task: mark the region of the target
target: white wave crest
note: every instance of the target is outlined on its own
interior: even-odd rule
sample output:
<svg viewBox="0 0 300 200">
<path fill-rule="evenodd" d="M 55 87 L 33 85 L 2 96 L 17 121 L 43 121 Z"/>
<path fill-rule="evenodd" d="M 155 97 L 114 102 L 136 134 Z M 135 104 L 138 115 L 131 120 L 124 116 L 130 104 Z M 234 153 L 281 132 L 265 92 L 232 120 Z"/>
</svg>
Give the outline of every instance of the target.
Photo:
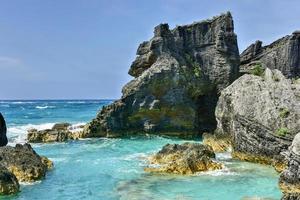
<svg viewBox="0 0 300 200">
<path fill-rule="evenodd" d="M 41 109 L 54 108 L 56 107 L 54 106 L 37 106 L 34 108 Z"/>
</svg>

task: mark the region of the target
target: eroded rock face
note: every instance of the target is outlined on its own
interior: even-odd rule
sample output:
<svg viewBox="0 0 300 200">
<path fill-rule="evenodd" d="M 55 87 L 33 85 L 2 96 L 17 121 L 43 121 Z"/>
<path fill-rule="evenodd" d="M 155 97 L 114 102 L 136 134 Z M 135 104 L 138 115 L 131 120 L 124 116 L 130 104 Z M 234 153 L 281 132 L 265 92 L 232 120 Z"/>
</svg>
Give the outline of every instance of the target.
<svg viewBox="0 0 300 200">
<path fill-rule="evenodd" d="M 12 173 L 6 168 L 1 164 L 0 165 L 0 195 L 8 195 L 17 193 L 19 190 L 19 184 L 17 179 L 13 173 Z"/>
<path fill-rule="evenodd" d="M 300 133 L 298 133 L 295 137 L 289 149 L 288 156 L 287 154 L 288 162 L 288 167 L 282 172 L 280 176 L 279 185 L 285 196 L 281 199 L 288 200 L 296 200 L 300 199 Z"/>
<path fill-rule="evenodd" d="M 0 148 L 0 158 L 1 164 L 17 177 L 18 181 L 28 182 L 32 182 L 44 178 L 46 173 L 48 169 L 52 167 L 52 163 L 48 158 L 39 156 L 32 148 L 29 144 L 20 145 L 22 144 L 17 144 L 15 147 L 7 146 Z"/>
<path fill-rule="evenodd" d="M 123 95 L 121 99 L 108 106 L 104 107 L 94 120 L 88 124 L 85 128 L 84 134 L 88 137 L 112 137 L 126 134 L 146 132 L 150 133 L 186 137 L 190 137 L 201 132 L 214 130 L 216 124 L 214 112 L 219 92 L 233 81 L 239 76 L 239 54 L 231 14 L 227 13 L 219 16 L 212 19 L 183 26 L 178 26 L 174 29 L 170 30 L 168 24 L 161 24 L 154 28 L 154 37 L 149 41 L 143 42 L 139 47 L 137 51 L 138 56 L 131 66 L 128 73 L 136 78 L 124 86 L 122 91 Z"/>
<path fill-rule="evenodd" d="M 27 138 L 28 142 L 35 143 L 42 143 L 59 142 L 63 142 L 71 139 L 72 140 L 80 138 L 83 138 L 82 131 L 79 130 L 81 127 L 72 127 L 71 124 L 67 123 L 56 123 L 52 128 L 52 129 L 39 130 L 35 129 L 29 129 L 28 131 Z M 72 131 L 72 128 L 79 129 L 77 130 L 79 131 Z"/>
<path fill-rule="evenodd" d="M 215 154 L 210 146 L 194 143 L 185 143 L 180 145 L 178 144 L 168 144 L 163 147 L 158 153 L 150 157 L 149 160 L 150 164 L 154 164 L 156 166 L 150 166 L 144 169 L 147 172 L 171 173 L 178 174 L 193 174 L 197 172 L 212 170 L 221 169 L 222 165 L 212 160 L 215 156 Z"/>
<path fill-rule="evenodd" d="M 0 147 L 3 146 L 7 145 L 8 142 L 6 134 L 7 130 L 5 121 L 3 116 L 0 112 Z"/>
<path fill-rule="evenodd" d="M 286 77 L 292 78 L 300 76 L 300 31 L 296 31 L 291 35 L 286 36 L 276 41 L 271 44 L 266 46 L 262 46 L 262 41 L 257 41 L 249 46 L 241 55 L 241 72 L 247 72 L 257 65 L 257 64 L 261 64 L 263 68 L 277 69 L 281 71 Z"/>
<path fill-rule="evenodd" d="M 284 157 L 282 153 L 287 150 L 291 143 L 293 138 L 300 130 L 300 85 L 299 81 L 293 81 L 284 77 L 280 71 L 276 70 L 271 70 L 267 68 L 262 76 L 248 75 L 244 75 L 238 79 L 221 93 L 216 109 L 216 115 L 218 123 L 217 134 L 230 135 L 232 139 L 233 151 L 233 156 L 240 159 L 267 164 L 271 164 L 276 161 L 275 165 L 277 166 L 278 170 L 282 170 L 283 166 Z"/>
</svg>

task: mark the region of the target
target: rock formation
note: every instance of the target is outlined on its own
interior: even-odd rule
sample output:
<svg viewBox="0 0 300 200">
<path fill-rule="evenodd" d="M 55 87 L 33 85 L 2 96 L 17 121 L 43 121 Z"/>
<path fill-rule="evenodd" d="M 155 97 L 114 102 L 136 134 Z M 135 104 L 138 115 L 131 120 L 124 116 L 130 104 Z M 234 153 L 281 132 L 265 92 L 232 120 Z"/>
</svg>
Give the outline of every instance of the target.
<svg viewBox="0 0 300 200">
<path fill-rule="evenodd" d="M 299 200 L 300 198 L 300 133 L 298 133 L 295 137 L 290 148 L 287 156 L 288 160 L 288 167 L 282 173 L 280 177 L 279 185 L 284 194 L 283 200 Z"/>
<path fill-rule="evenodd" d="M 17 179 L 13 173 L 12 173 L 6 168 L 1 164 L 0 165 L 0 195 L 8 195 L 16 193 L 19 191 L 19 184 Z"/>
<path fill-rule="evenodd" d="M 245 74 L 228 87 L 222 91 L 216 109 L 216 115 L 218 123 L 217 133 L 223 135 L 231 136 L 233 148 L 233 156 L 239 159 L 267 164 L 271 164 L 276 161 L 275 165 L 280 171 L 285 157 L 281 154 L 288 149 L 295 134 L 300 131 L 300 84 L 299 80 L 295 80 L 286 79 L 279 70 L 271 70 L 267 68 L 264 73 L 260 76 Z"/>
<path fill-rule="evenodd" d="M 63 142 L 68 140 L 72 140 L 84 137 L 81 131 L 80 130 L 76 131 L 73 131 L 72 128 L 71 124 L 67 123 L 56 123 L 52 128 L 52 129 L 39 130 L 35 129 L 29 129 L 28 131 L 27 138 L 28 142 L 35 143 L 42 143 L 59 142 Z M 75 127 L 76 130 L 82 127 Z"/>
<path fill-rule="evenodd" d="M 0 155 L 1 165 L 6 168 L 15 175 L 18 181 L 28 182 L 32 182 L 44 178 L 46 173 L 52 166 L 52 162 L 45 157 L 41 157 L 35 152 L 29 144 L 20 145 L 22 144 L 18 144 L 14 147 L 8 146 L 0 147 Z"/>
<path fill-rule="evenodd" d="M 291 35 L 286 36 L 276 41 L 271 44 L 266 46 L 262 46 L 262 41 L 257 41 L 249 46 L 241 55 L 241 68 L 240 66 L 242 72 L 248 72 L 252 70 L 256 65 L 260 65 L 265 68 L 276 69 L 280 70 L 286 77 L 292 78 L 300 76 L 300 31 L 296 31 Z"/>
<path fill-rule="evenodd" d="M 215 153 L 226 152 L 231 150 L 231 137 L 227 135 L 222 134 L 218 134 L 217 132 L 214 134 L 209 133 L 205 133 L 202 135 L 203 143 L 204 145 L 208 145 L 208 146 L 212 147 L 212 148 Z"/>
<path fill-rule="evenodd" d="M 6 134 L 7 130 L 5 121 L 3 116 L 0 112 L 0 147 L 3 146 L 7 145 L 8 142 Z"/>
<path fill-rule="evenodd" d="M 239 55 L 236 36 L 234 32 L 233 20 L 230 13 L 226 13 L 212 19 L 183 26 L 178 26 L 170 31 L 168 24 L 161 24 L 154 28 L 154 36 L 151 40 L 141 43 L 137 51 L 137 57 L 130 67 L 129 74 L 133 76 L 133 80 L 123 87 L 122 94 L 122 98 L 103 108 L 96 118 L 85 127 L 84 134 L 85 137 L 113 137 L 131 133 L 141 133 L 146 132 L 150 133 L 186 137 L 191 137 L 199 133 L 215 129 L 216 125 L 214 111 L 218 95 L 220 91 L 236 79 L 239 75 Z"/>
<path fill-rule="evenodd" d="M 150 164 L 154 165 L 156 166 L 150 166 L 144 169 L 147 172 L 171 173 L 180 174 L 193 174 L 197 172 L 212 170 L 221 169 L 222 165 L 212 160 L 216 156 L 211 147 L 205 145 L 194 143 L 185 143 L 180 145 L 176 144 L 168 144 L 163 147 L 158 153 L 154 155 L 149 158 Z"/>
</svg>

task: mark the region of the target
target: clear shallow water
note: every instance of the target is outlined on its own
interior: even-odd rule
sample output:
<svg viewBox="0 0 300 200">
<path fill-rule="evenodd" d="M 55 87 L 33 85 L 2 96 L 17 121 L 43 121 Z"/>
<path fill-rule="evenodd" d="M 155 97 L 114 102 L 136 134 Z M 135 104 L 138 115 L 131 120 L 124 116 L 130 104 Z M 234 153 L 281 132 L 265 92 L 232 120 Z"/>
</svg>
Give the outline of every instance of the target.
<svg viewBox="0 0 300 200">
<path fill-rule="evenodd" d="M 40 144 L 34 145 L 35 150 L 39 153 L 48 157 L 54 161 L 55 167 L 43 181 L 32 185 L 22 184 L 21 192 L 17 195 L 0 199 L 47 199 L 51 200 L 58 199 L 69 200 L 73 199 L 128 200 L 153 200 L 171 200 L 175 199 L 186 200 L 224 200 L 247 199 L 251 197 L 262 197 L 270 199 L 280 199 L 281 194 L 277 186 L 278 174 L 270 167 L 232 160 L 228 154 L 218 154 L 216 158 L 225 164 L 225 169 L 218 171 L 202 173 L 192 176 L 161 175 L 144 173 L 142 168 L 146 165 L 145 157 L 158 150 L 167 143 L 181 143 L 186 141 L 152 136 L 154 137 L 142 137 L 119 139 L 92 139 L 50 144 Z M 90 100 L 92 101 L 32 101 L 24 103 L 20 102 L 0 102 L 0 110 L 6 117 L 9 128 L 10 143 L 24 141 L 25 129 L 33 126 L 41 128 L 49 126 L 56 122 L 63 122 L 82 123 L 91 119 L 101 107 L 111 101 Z"/>
</svg>

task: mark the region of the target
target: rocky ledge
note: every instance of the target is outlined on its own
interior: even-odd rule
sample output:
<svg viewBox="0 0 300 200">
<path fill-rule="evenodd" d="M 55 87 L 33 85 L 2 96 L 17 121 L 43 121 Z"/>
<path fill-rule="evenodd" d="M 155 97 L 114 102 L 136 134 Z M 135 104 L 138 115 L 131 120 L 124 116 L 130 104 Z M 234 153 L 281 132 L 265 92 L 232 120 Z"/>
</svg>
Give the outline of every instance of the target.
<svg viewBox="0 0 300 200">
<path fill-rule="evenodd" d="M 6 135 L 7 130 L 5 121 L 3 116 L 0 112 L 0 147 L 3 146 L 7 145 L 8 141 Z"/>
<path fill-rule="evenodd" d="M 5 167 L 1 164 L 0 165 L 0 195 L 8 195 L 16 193 L 19 191 L 19 184 L 17 179 L 15 175 L 12 173 Z"/>
<path fill-rule="evenodd" d="M 85 137 L 80 130 L 81 128 L 82 130 L 83 126 L 77 126 L 75 127 L 68 123 L 57 123 L 50 129 L 41 130 L 33 129 L 29 129 L 28 131 L 27 138 L 28 142 L 35 143 L 42 143 L 59 142 L 63 142 L 69 140 L 73 140 Z"/>
<path fill-rule="evenodd" d="M 154 28 L 154 36 L 150 41 L 146 41 L 140 44 L 137 51 L 137 57 L 130 67 L 129 74 L 133 76 L 133 80 L 123 87 L 121 99 L 116 101 L 112 104 L 104 107 L 94 120 L 85 126 L 84 134 L 88 137 L 115 137 L 128 134 L 143 133 L 148 133 L 184 137 L 192 137 L 206 131 L 211 131 L 215 129 L 216 123 L 214 112 L 219 92 L 235 80 L 239 75 L 239 55 L 232 17 L 230 13 L 226 13 L 212 19 L 194 23 L 189 25 L 178 26 L 171 30 L 167 24 L 161 24 Z"/>
<path fill-rule="evenodd" d="M 251 75 L 247 74 L 242 76 L 231 85 L 222 91 L 216 109 L 216 115 L 218 123 L 217 133 L 231 138 L 233 150 L 233 157 L 243 160 L 267 164 L 273 164 L 280 171 L 284 168 L 285 158 L 284 153 L 291 144 L 293 138 L 300 130 L 300 84 L 299 80 L 294 80 L 286 79 L 279 70 L 271 70 L 267 68 L 262 74 Z"/>
<path fill-rule="evenodd" d="M 300 133 L 298 133 L 295 137 L 289 149 L 288 156 L 287 154 L 288 161 L 288 165 L 287 167 L 281 174 L 279 182 L 279 185 L 284 194 L 283 200 L 299 200 L 300 198 Z"/>
<path fill-rule="evenodd" d="M 300 76 L 300 31 L 296 31 L 291 35 L 289 35 L 277 40 L 271 44 L 266 46 L 262 46 L 262 41 L 257 41 L 249 46 L 241 55 L 241 72 L 248 72 L 252 70 L 256 65 L 260 65 L 264 68 L 277 69 L 281 71 L 286 77 L 293 78 Z"/>
<path fill-rule="evenodd" d="M 159 152 L 149 158 L 150 167 L 144 168 L 146 172 L 166 173 L 183 174 L 193 174 L 197 172 L 212 170 L 221 169 L 222 165 L 212 160 L 215 158 L 215 154 L 210 146 L 194 143 L 185 143 L 180 145 L 178 144 L 168 144 L 163 147 Z"/>
</svg>

